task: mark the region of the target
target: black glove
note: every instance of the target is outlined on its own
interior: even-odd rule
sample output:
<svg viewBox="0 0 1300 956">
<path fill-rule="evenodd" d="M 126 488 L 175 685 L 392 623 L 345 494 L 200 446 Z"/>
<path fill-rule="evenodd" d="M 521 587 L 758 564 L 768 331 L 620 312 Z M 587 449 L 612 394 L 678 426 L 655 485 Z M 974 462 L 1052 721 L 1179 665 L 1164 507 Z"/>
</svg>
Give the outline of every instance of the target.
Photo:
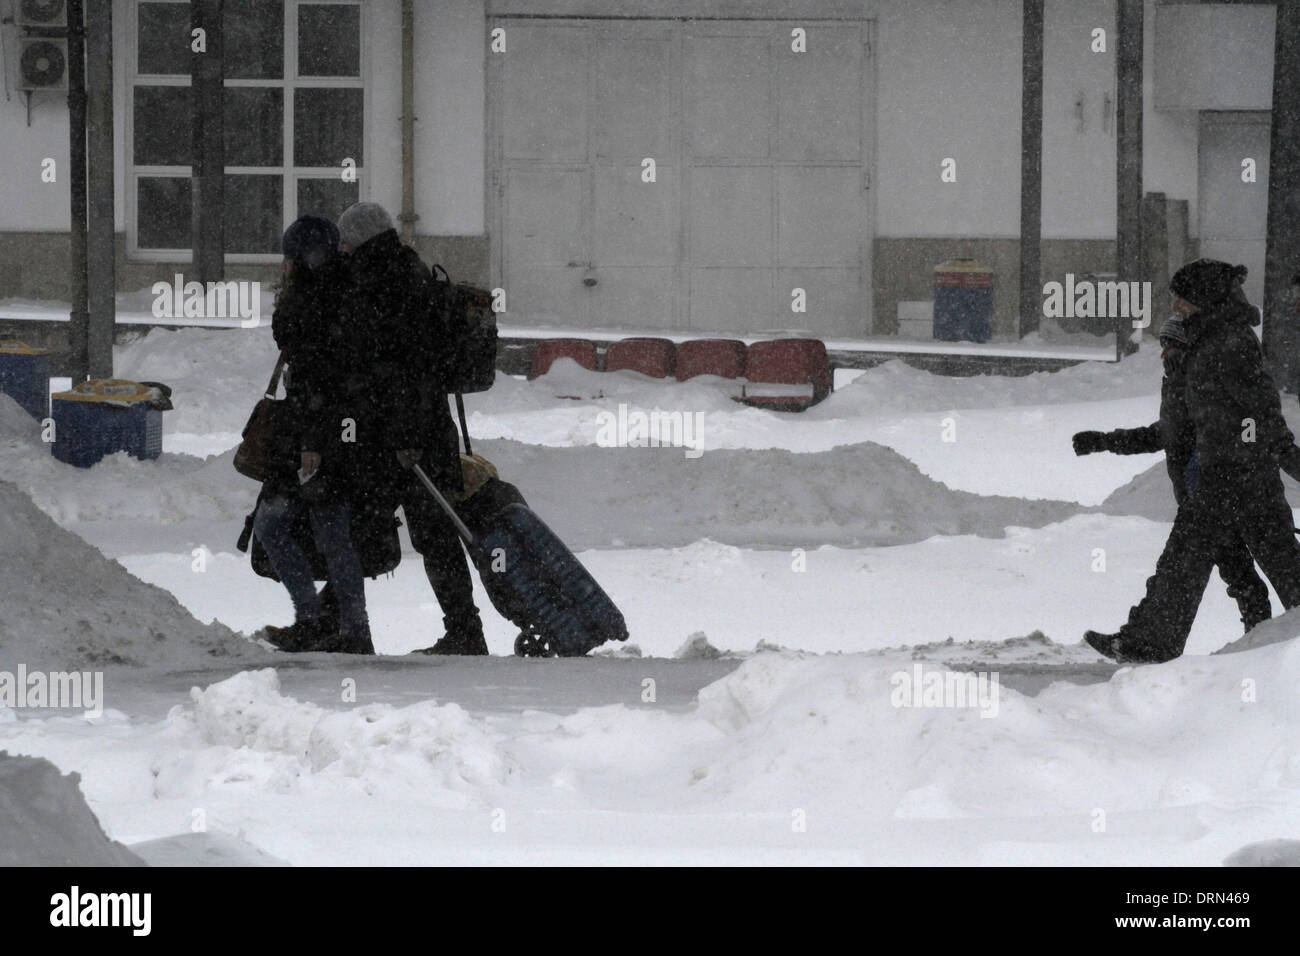
<svg viewBox="0 0 1300 956">
<path fill-rule="evenodd" d="M 405 468 L 409 470 L 422 461 L 423 457 L 423 449 L 402 449 L 395 452 L 398 462 Z"/>
<path fill-rule="evenodd" d="M 1108 450 L 1108 443 L 1106 434 L 1098 431 L 1082 431 L 1074 435 L 1072 439 L 1075 454 L 1079 456 Z"/>
</svg>

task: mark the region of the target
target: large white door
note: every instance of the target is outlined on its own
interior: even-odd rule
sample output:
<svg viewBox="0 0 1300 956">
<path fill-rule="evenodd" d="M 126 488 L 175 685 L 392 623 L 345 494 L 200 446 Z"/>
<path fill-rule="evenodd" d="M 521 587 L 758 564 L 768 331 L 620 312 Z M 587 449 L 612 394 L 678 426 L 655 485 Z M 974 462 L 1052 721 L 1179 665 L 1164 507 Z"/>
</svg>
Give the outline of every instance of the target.
<svg viewBox="0 0 1300 956">
<path fill-rule="evenodd" d="M 767 21 L 554 21 L 502 18 L 492 24 L 506 29 L 506 51 L 491 56 L 493 276 L 506 289 L 509 315 L 517 321 L 592 327 L 735 331 L 800 328 L 826 335 L 861 335 L 870 332 L 869 107 L 868 23 L 796 25 Z M 806 50 L 791 49 L 795 25 L 806 31 Z M 802 289 L 806 312 L 791 310 L 795 289 Z"/>
<path fill-rule="evenodd" d="M 1201 256 L 1246 265 L 1249 271 L 1245 285 L 1246 294 L 1253 304 L 1262 306 L 1265 260 L 1270 132 L 1268 113 L 1204 113 L 1200 128 L 1199 165 L 1199 247 Z M 1254 182 L 1244 180 L 1245 159 L 1254 162 Z"/>
</svg>

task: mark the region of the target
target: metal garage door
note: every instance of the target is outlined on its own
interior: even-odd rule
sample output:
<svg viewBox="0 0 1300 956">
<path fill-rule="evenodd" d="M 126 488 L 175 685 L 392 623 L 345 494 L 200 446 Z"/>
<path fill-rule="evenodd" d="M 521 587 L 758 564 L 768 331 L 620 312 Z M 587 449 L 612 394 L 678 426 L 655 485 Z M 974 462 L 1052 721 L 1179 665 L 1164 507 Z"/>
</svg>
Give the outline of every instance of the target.
<svg viewBox="0 0 1300 956">
<path fill-rule="evenodd" d="M 561 20 L 498 18 L 490 26 L 505 29 L 506 51 L 489 55 L 490 189 L 494 280 L 506 289 L 510 320 L 580 327 L 751 331 L 799 327 L 824 335 L 857 336 L 870 331 L 870 24 L 859 21 L 796 24 L 771 21 Z M 806 313 L 792 312 L 792 291 L 799 287 L 806 295 Z M 794 28 L 806 30 L 806 51 L 792 50 Z M 654 161 L 654 182 L 646 182 L 647 159 Z"/>
</svg>

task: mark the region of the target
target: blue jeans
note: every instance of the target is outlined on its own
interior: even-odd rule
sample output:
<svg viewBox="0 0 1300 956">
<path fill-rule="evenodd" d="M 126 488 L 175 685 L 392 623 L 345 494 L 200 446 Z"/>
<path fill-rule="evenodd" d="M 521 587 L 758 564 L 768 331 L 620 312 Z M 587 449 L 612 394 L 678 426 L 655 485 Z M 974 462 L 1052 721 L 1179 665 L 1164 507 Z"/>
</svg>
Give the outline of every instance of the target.
<svg viewBox="0 0 1300 956">
<path fill-rule="evenodd" d="M 263 500 L 259 506 L 253 528 L 292 600 L 297 621 L 313 620 L 324 616 L 325 610 L 316 588 L 309 559 L 292 535 L 293 524 L 303 509 L 307 509 L 317 547 L 325 560 L 332 589 L 338 601 L 341 633 L 348 634 L 368 633 L 368 619 L 365 602 L 364 579 L 360 561 L 350 541 L 350 506 L 345 502 L 310 503 L 280 495 Z"/>
</svg>

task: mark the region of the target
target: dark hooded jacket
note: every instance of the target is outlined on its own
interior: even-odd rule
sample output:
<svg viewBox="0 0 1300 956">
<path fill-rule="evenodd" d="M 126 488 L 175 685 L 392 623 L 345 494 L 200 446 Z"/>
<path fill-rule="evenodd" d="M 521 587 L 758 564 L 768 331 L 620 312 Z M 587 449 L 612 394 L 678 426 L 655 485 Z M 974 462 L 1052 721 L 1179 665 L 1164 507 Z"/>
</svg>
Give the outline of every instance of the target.
<svg viewBox="0 0 1300 956">
<path fill-rule="evenodd" d="M 333 491 L 347 492 L 355 480 L 356 465 L 354 449 L 343 440 L 345 420 L 359 414 L 357 402 L 346 395 L 342 387 L 350 365 L 341 319 L 341 309 L 348 287 L 348 277 L 342 261 L 336 258 L 313 269 L 298 263 L 278 293 L 272 320 L 272 333 L 286 360 L 286 395 L 287 413 L 284 424 L 298 451 L 314 451 L 322 456 L 321 477 L 312 480 L 331 485 Z M 274 476 L 273 483 L 297 486 L 297 461 L 287 462 L 286 474 Z"/>
<path fill-rule="evenodd" d="M 375 480 L 398 480 L 401 473 L 393 452 L 399 449 L 422 449 L 424 468 L 443 490 L 454 491 L 462 488 L 457 435 L 440 369 L 446 368 L 446 339 L 430 310 L 430 272 L 414 250 L 401 243 L 395 230 L 388 230 L 366 241 L 346 258 L 351 286 L 343 306 L 343 328 L 352 352 L 346 394 L 362 399 L 363 409 L 358 420 L 358 438 L 371 461 Z"/>
<path fill-rule="evenodd" d="M 1187 468 L 1195 449 L 1195 429 L 1188 413 L 1186 401 L 1186 352 L 1177 348 L 1166 348 L 1165 353 L 1159 419 L 1148 426 L 1130 429 L 1118 429 L 1105 433 L 1105 449 L 1113 453 L 1128 454 L 1165 453 L 1168 472 L 1172 483 L 1176 501 L 1181 503 L 1186 495 L 1186 478 Z"/>
<path fill-rule="evenodd" d="M 1185 371 L 1185 390 L 1187 413 L 1195 432 L 1196 451 L 1202 470 L 1275 467 L 1283 460 L 1295 454 L 1293 435 L 1281 413 L 1280 395 L 1264 367 L 1262 349 L 1252 327 L 1259 324 L 1258 312 L 1239 294 L 1189 317 L 1185 326 L 1190 342 Z"/>
</svg>

